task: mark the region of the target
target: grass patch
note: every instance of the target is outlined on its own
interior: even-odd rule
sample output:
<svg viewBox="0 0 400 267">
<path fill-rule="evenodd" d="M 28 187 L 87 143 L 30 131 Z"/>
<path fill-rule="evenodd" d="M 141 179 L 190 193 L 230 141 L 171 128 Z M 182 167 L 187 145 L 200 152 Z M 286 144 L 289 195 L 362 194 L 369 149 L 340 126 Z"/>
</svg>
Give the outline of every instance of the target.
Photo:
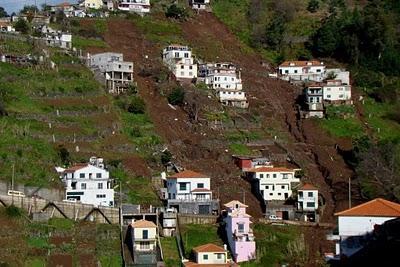
<svg viewBox="0 0 400 267">
<path fill-rule="evenodd" d="M 46 266 L 46 262 L 45 259 L 39 258 L 31 258 L 33 259 L 29 259 L 26 261 L 24 266 L 27 267 L 44 267 Z"/>
<path fill-rule="evenodd" d="M 241 264 L 241 266 L 250 267 L 257 266 L 261 266 L 265 267 L 270 266 L 279 266 L 286 263 L 287 264 L 290 259 L 288 257 L 287 252 L 289 244 L 299 238 L 300 234 L 297 228 L 292 226 L 280 226 L 259 224 L 255 224 L 253 227 L 254 233 L 256 237 L 257 259 L 254 261 Z"/>
<path fill-rule="evenodd" d="M 122 266 L 122 260 L 120 256 L 114 255 L 112 256 L 100 256 L 98 257 L 100 261 L 102 267 L 118 267 Z"/>
<path fill-rule="evenodd" d="M 223 245 L 222 241 L 218 235 L 217 231 L 219 226 L 215 225 L 208 225 L 193 224 L 189 224 L 181 226 L 181 235 L 185 253 L 185 254 L 188 259 L 193 248 L 202 245 L 209 243 L 213 243 L 221 246 Z"/>
<path fill-rule="evenodd" d="M 163 251 L 166 266 L 168 267 L 172 267 L 179 266 L 181 262 L 179 255 L 179 253 L 175 237 L 164 237 L 160 239 Z"/>
<path fill-rule="evenodd" d="M 229 148 L 232 154 L 243 155 L 251 155 L 252 153 L 252 152 L 246 145 L 239 143 L 234 143 L 230 145 Z"/>
<path fill-rule="evenodd" d="M 62 230 L 70 230 L 74 227 L 74 223 L 73 221 L 69 219 L 59 218 L 51 218 L 49 221 L 49 225 L 53 226 L 55 229 Z"/>
<path fill-rule="evenodd" d="M 79 36 L 73 36 L 72 41 L 72 46 L 78 49 L 85 49 L 89 47 L 97 47 L 102 48 L 106 48 L 109 46 L 103 40 L 95 38 L 87 38 Z"/>
<path fill-rule="evenodd" d="M 322 128 L 332 135 L 338 137 L 345 137 L 356 138 L 361 136 L 364 134 L 364 130 L 362 126 L 360 121 L 354 115 L 355 111 L 353 106 L 343 105 L 339 106 L 331 106 L 327 107 L 326 112 L 326 119 L 320 120 L 319 121 Z"/>
<path fill-rule="evenodd" d="M 41 249 L 45 249 L 49 248 L 50 244 L 49 246 L 48 238 L 46 237 L 31 237 L 29 238 L 28 238 L 27 242 L 30 247 Z"/>
</svg>

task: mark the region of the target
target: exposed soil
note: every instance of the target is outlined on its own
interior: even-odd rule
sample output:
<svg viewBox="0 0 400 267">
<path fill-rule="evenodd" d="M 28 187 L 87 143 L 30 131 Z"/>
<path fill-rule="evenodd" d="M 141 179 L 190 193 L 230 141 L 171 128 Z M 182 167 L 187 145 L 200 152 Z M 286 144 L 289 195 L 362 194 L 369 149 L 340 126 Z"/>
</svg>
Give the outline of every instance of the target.
<svg viewBox="0 0 400 267">
<path fill-rule="evenodd" d="M 48 266 L 69 267 L 71 267 L 73 266 L 73 262 L 72 255 L 64 254 L 55 254 L 50 256 L 49 262 Z"/>
</svg>

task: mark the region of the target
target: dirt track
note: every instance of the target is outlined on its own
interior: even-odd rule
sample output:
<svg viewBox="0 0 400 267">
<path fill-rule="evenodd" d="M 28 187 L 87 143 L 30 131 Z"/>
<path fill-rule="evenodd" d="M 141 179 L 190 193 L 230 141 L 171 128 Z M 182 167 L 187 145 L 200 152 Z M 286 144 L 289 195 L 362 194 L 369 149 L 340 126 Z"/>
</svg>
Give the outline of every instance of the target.
<svg viewBox="0 0 400 267">
<path fill-rule="evenodd" d="M 322 218 L 323 222 L 333 222 L 333 212 L 347 208 L 347 182 L 352 173 L 336 150 L 335 145 L 341 145 L 342 141 L 331 138 L 311 121 L 298 120 L 295 101 L 301 90 L 285 82 L 266 78 L 266 68 L 261 65 L 262 59 L 256 54 L 247 51 L 230 31 L 211 14 L 203 13 L 182 24 L 184 38 L 195 49 L 198 57 L 208 60 L 227 60 L 237 63 L 242 69 L 244 87 L 250 97 L 250 112 L 258 114 L 262 117 L 263 128 L 278 124 L 288 139 L 287 147 L 295 158 L 305 170 L 307 180 L 317 186 L 326 201 L 326 206 Z M 140 92 L 146 103 L 148 111 L 158 133 L 168 145 L 181 164 L 188 168 L 206 173 L 212 176 L 212 185 L 214 189 L 214 193 L 219 195 L 223 203 L 234 198 L 242 200 L 245 194 L 246 202 L 250 207 L 250 214 L 257 217 L 261 215 L 260 205 L 256 198 L 251 193 L 249 184 L 238 177 L 237 169 L 233 166 L 228 155 L 224 151 L 225 147 L 216 145 L 212 147 L 204 145 L 208 140 L 221 138 L 218 132 L 212 132 L 194 125 L 189 122 L 187 114 L 181 109 L 174 110 L 167 105 L 166 99 L 157 92 L 155 82 L 150 78 L 143 78 L 138 75 L 139 67 L 159 67 L 161 63 L 160 58 L 161 48 L 146 40 L 132 22 L 121 19 L 113 19 L 108 22 L 108 30 L 105 34 L 104 38 L 110 48 L 106 50 L 124 53 L 125 60 L 133 60 L 135 67 L 135 78 L 138 83 Z M 106 49 L 90 49 L 90 52 L 100 52 Z M 207 47 L 218 48 L 213 50 Z M 205 137 L 202 133 L 208 133 Z M 214 25 L 209 27 L 204 25 Z"/>
</svg>

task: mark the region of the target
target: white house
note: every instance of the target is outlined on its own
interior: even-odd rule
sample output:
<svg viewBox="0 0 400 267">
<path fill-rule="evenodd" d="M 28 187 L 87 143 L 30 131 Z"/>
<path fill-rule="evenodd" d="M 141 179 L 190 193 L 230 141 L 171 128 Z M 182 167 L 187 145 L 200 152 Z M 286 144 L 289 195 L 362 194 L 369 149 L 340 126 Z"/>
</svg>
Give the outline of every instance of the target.
<svg viewBox="0 0 400 267">
<path fill-rule="evenodd" d="M 46 25 L 42 25 L 40 29 L 41 34 L 45 37 L 41 38 L 45 41 L 48 46 L 57 47 L 65 49 L 72 49 L 72 34 L 68 33 L 64 33 L 60 31 L 54 29 Z"/>
<path fill-rule="evenodd" d="M 214 89 L 218 89 L 222 90 L 222 89 L 238 91 L 242 90 L 242 86 L 241 73 L 234 64 L 230 63 L 221 62 L 219 63 L 215 63 L 199 64 L 199 77 L 201 77 L 207 85 Z"/>
<path fill-rule="evenodd" d="M 75 8 L 74 5 L 71 4 L 67 2 L 64 2 L 62 3 L 50 6 L 50 10 L 52 13 L 63 12 L 66 17 L 73 17 L 74 12 Z"/>
<path fill-rule="evenodd" d="M 317 210 L 318 208 L 318 189 L 314 186 L 308 183 L 307 183 L 303 185 L 298 189 L 297 202 L 297 206 L 298 210 L 303 211 L 308 211 L 313 212 Z"/>
<path fill-rule="evenodd" d="M 190 261 L 184 262 L 184 266 L 187 267 L 218 266 L 230 266 L 230 260 L 228 260 L 228 254 L 226 249 L 211 243 L 203 245 L 193 248 L 194 256 L 194 262 Z"/>
<path fill-rule="evenodd" d="M 147 252 L 156 250 L 157 244 L 157 226 L 153 222 L 142 219 L 135 221 L 130 224 L 131 228 L 131 232 L 133 248 L 133 251 L 138 252 Z"/>
<path fill-rule="evenodd" d="M 89 65 L 93 70 L 97 70 L 104 74 L 107 88 L 110 93 L 115 94 L 119 94 L 125 92 L 129 86 L 129 85 L 133 83 L 133 62 L 123 61 L 123 54 L 119 53 L 107 52 L 91 55 L 89 55 Z"/>
<path fill-rule="evenodd" d="M 203 174 L 188 170 L 186 170 L 168 177 L 166 182 L 167 188 L 168 208 L 175 208 L 180 213 L 205 214 L 210 214 L 219 211 L 219 200 L 213 198 L 210 183 L 210 177 Z"/>
<path fill-rule="evenodd" d="M 57 170 L 61 178 L 65 185 L 66 193 L 66 199 L 79 201 L 86 204 L 91 204 L 97 206 L 114 206 L 114 198 L 113 179 L 110 178 L 109 173 L 106 169 L 102 158 L 91 157 L 89 163 L 85 163 L 77 164 L 67 169 L 57 168 Z"/>
<path fill-rule="evenodd" d="M 80 4 L 82 6 L 86 8 L 95 9 L 99 9 L 103 8 L 103 0 L 82 0 Z"/>
<path fill-rule="evenodd" d="M 300 182 L 299 178 L 295 178 L 295 169 L 291 169 L 282 167 L 275 167 L 272 165 L 268 166 L 260 167 L 248 170 L 247 172 L 253 175 L 253 177 L 256 181 L 256 185 L 260 193 L 264 200 L 268 201 L 275 200 L 279 200 L 283 201 L 289 198 L 292 194 L 292 190 L 293 184 Z"/>
<path fill-rule="evenodd" d="M 217 97 L 221 103 L 223 103 L 225 106 L 229 106 L 243 108 L 248 108 L 249 104 L 247 97 L 245 92 L 241 91 L 221 90 L 217 90 Z"/>
<path fill-rule="evenodd" d="M 191 6 L 192 6 L 192 9 L 197 10 L 204 10 L 208 9 L 210 4 L 210 0 L 191 0 L 189 1 Z"/>
<path fill-rule="evenodd" d="M 278 74 L 281 79 L 288 81 L 313 81 L 320 82 L 324 80 L 325 74 L 325 66 L 323 62 L 315 60 L 310 61 L 286 61 L 281 64 L 278 69 L 279 73 Z"/>
<path fill-rule="evenodd" d="M 15 32 L 15 28 L 13 27 L 11 23 L 7 22 L 0 22 L 0 32 Z"/>
<path fill-rule="evenodd" d="M 188 170 L 181 172 L 167 178 L 167 185 L 168 199 L 189 200 L 201 200 L 212 199 L 212 192 L 210 188 L 210 177 L 199 173 Z"/>
<path fill-rule="evenodd" d="M 342 102 L 351 100 L 351 86 L 347 84 L 342 83 L 342 81 L 337 79 L 333 80 L 326 80 L 326 82 L 323 87 L 323 100 L 326 101 L 331 102 L 335 102 L 339 101 Z"/>
<path fill-rule="evenodd" d="M 192 51 L 187 46 L 175 45 L 171 45 L 165 48 L 164 48 L 162 57 L 163 61 L 166 65 L 173 73 L 177 79 L 192 79 L 197 77 L 197 64 L 194 63 L 194 59 L 192 56 Z"/>
<path fill-rule="evenodd" d="M 350 256 L 355 253 L 363 247 L 368 239 L 370 234 L 374 229 L 375 225 L 380 225 L 389 220 L 400 217 L 400 204 L 388 201 L 381 198 L 377 198 L 373 200 L 335 214 L 338 218 L 339 239 L 336 248 L 336 254 L 343 256 Z"/>
<path fill-rule="evenodd" d="M 139 14 L 148 13 L 150 12 L 150 0 L 122 0 L 118 5 L 118 9 L 124 11 L 139 13 Z"/>
</svg>

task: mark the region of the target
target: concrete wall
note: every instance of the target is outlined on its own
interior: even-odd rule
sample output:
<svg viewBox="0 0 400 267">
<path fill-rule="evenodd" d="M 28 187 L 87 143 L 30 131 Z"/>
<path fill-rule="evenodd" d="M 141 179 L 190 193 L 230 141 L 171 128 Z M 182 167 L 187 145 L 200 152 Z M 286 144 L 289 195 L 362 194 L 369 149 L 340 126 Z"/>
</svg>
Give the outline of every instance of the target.
<svg viewBox="0 0 400 267">
<path fill-rule="evenodd" d="M 64 190 L 60 189 L 52 189 L 35 187 L 20 185 L 22 184 L 15 184 L 14 186 L 14 190 L 23 192 L 26 196 L 29 196 L 36 195 L 42 198 L 46 199 L 50 199 L 54 200 L 61 201 L 65 198 L 65 194 Z M 0 181 L 0 195 L 7 195 L 7 191 L 12 189 L 11 188 L 11 182 Z"/>
<path fill-rule="evenodd" d="M 26 210 L 29 216 L 39 212 L 40 215 L 37 214 L 32 217 L 40 218 L 41 221 L 45 218 L 59 217 L 63 218 L 66 217 L 73 220 L 81 220 L 87 218 L 89 220 L 104 223 L 109 223 L 118 224 L 120 217 L 118 208 L 102 207 L 96 210 L 93 205 L 73 203 L 59 201 L 49 202 L 48 200 L 28 197 L 21 197 L 4 195 L 0 195 L 0 206 L 7 205 L 5 206 L 14 205 L 22 209 Z"/>
<path fill-rule="evenodd" d="M 179 214 L 178 216 L 179 224 L 213 224 L 217 223 L 218 217 L 219 216 L 213 215 L 199 215 L 183 214 Z"/>
</svg>

